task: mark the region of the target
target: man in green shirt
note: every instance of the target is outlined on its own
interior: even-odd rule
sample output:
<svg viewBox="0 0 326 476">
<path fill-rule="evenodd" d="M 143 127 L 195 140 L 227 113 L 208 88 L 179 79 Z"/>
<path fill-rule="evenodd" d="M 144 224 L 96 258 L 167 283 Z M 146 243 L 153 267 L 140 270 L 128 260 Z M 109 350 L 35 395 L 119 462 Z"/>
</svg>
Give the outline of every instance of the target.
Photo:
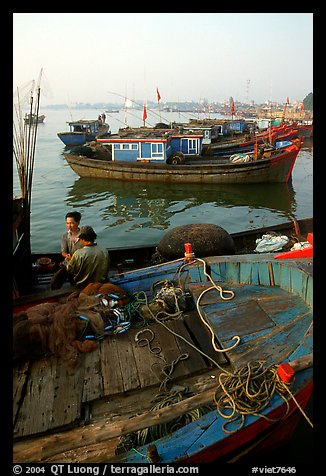
<svg viewBox="0 0 326 476">
<path fill-rule="evenodd" d="M 75 251 L 71 259 L 67 265 L 67 271 L 73 279 L 73 283 L 78 287 L 81 288 L 92 282 L 106 282 L 109 269 L 109 255 L 107 250 L 102 248 L 95 242 L 97 235 L 91 226 L 82 226 L 80 229 L 79 238 L 83 245 L 83 247 Z"/>
</svg>

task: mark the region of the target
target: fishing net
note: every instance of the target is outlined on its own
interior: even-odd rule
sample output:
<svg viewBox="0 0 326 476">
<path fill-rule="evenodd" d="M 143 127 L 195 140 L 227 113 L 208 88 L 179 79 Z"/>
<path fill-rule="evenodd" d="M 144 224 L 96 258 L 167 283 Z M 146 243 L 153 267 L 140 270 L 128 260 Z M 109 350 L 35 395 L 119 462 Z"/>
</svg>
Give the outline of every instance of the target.
<svg viewBox="0 0 326 476">
<path fill-rule="evenodd" d="M 78 305 L 78 300 L 63 304 L 57 303 L 44 303 L 34 306 L 23 312 L 14 315 L 13 336 L 13 354 L 14 360 L 25 358 L 34 359 L 49 354 L 53 354 L 64 359 L 64 360 L 73 362 L 78 358 L 78 353 L 73 344 L 73 342 L 81 331 L 81 325 L 76 318 L 76 312 Z"/>
<path fill-rule="evenodd" d="M 101 296 L 107 296 L 108 292 L 114 292 L 117 297 L 115 302 L 122 305 L 127 299 L 125 291 L 110 283 L 91 283 L 81 292 L 74 292 L 67 298 L 66 302 L 42 303 L 31 307 L 25 311 L 13 315 L 13 357 L 15 361 L 21 359 L 35 359 L 47 355 L 54 355 L 71 364 L 76 364 L 80 352 L 88 352 L 98 347 L 98 340 L 106 335 L 105 330 L 107 326 L 107 317 L 114 313 L 112 309 L 104 307 L 101 300 Z M 86 343 L 85 339 L 96 339 L 91 343 Z M 121 301 L 117 298 L 121 295 Z"/>
</svg>

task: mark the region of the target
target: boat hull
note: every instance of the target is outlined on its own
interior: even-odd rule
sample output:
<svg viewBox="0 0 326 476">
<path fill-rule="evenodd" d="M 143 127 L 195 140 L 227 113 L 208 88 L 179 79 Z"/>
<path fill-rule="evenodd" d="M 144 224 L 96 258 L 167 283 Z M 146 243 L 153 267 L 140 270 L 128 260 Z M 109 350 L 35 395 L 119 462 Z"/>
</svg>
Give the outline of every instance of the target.
<svg viewBox="0 0 326 476">
<path fill-rule="evenodd" d="M 300 125 L 299 127 L 298 125 L 299 133 L 299 134 L 305 138 L 309 138 L 309 139 L 313 137 L 313 126 L 311 125 Z"/>
<path fill-rule="evenodd" d="M 285 420 L 280 420 L 277 424 L 273 425 L 263 420 L 261 420 L 244 431 L 234 435 L 236 438 L 230 438 L 229 444 L 225 449 L 221 448 L 221 444 L 215 444 L 187 459 L 187 464 L 192 464 L 216 462 L 235 462 L 239 461 L 244 462 L 246 458 L 259 457 L 267 454 L 283 446 L 289 442 L 302 416 L 293 403 L 289 414 Z M 300 404 L 300 407 L 304 410 L 312 395 L 313 387 L 312 383 L 309 379 L 295 397 Z M 269 414 L 269 418 L 276 419 L 286 412 L 285 404 Z M 225 440 L 223 445 L 225 447 Z"/>
<path fill-rule="evenodd" d="M 263 418 L 257 419 L 251 424 L 233 434 L 214 442 L 214 433 L 218 435 L 220 424 L 217 419 L 212 422 L 207 418 L 207 427 L 194 443 L 191 428 L 188 435 L 178 435 L 178 445 L 186 447 L 189 443 L 189 447 L 182 456 L 177 447 L 175 438 L 170 443 L 168 437 L 156 442 L 158 447 L 162 463 L 167 453 L 170 458 L 164 462 L 191 465 L 196 464 L 245 462 L 268 454 L 287 444 L 290 440 L 302 416 L 293 400 L 286 418 L 282 420 L 282 416 L 286 413 L 286 404 L 281 405 L 265 416 L 272 420 L 277 420 L 273 423 Z M 295 397 L 302 410 L 304 410 L 312 395 L 313 388 L 312 379 L 312 371 L 308 371 L 304 382 Z M 139 453 L 146 454 L 146 447 L 139 447 L 137 456 L 131 453 L 120 462 L 131 464 L 138 464 L 147 462 L 146 458 L 142 458 Z"/>
<path fill-rule="evenodd" d="M 219 163 L 213 160 L 204 162 L 199 159 L 197 164 L 185 165 L 177 165 L 157 164 L 146 162 L 129 163 L 131 162 L 106 161 L 69 154 L 64 156 L 72 169 L 81 177 L 104 178 L 112 180 L 144 181 L 174 183 L 216 183 L 220 184 L 288 182 L 300 148 L 293 144 L 278 155 L 270 158 L 244 163 Z"/>
<path fill-rule="evenodd" d="M 61 141 L 67 146 L 80 146 L 85 144 L 87 140 L 94 140 L 94 136 L 88 136 L 84 133 L 64 132 L 63 133 L 59 133 L 57 134 Z"/>
</svg>

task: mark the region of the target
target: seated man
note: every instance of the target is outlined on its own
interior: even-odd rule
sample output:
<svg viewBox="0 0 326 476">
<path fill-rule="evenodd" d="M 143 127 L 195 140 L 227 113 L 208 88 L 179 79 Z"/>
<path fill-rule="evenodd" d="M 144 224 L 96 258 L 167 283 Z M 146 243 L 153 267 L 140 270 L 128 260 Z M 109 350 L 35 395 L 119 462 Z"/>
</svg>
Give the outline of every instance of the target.
<svg viewBox="0 0 326 476">
<path fill-rule="evenodd" d="M 64 259 L 68 261 L 70 260 L 75 250 L 82 247 L 82 243 L 79 240 L 79 234 L 80 230 L 79 226 L 81 218 L 80 212 L 75 211 L 71 212 L 68 212 L 65 217 L 67 230 L 68 231 L 63 234 L 61 242 L 61 253 Z"/>
<path fill-rule="evenodd" d="M 103 282 L 107 281 L 107 276 L 109 269 L 109 258 L 108 251 L 102 248 L 95 242 L 97 235 L 91 226 L 82 226 L 80 229 L 79 238 L 83 245 L 83 247 L 75 251 L 67 266 L 67 272 L 72 276 L 73 282 L 77 287 L 83 287 L 92 282 Z"/>
<path fill-rule="evenodd" d="M 88 226 L 81 226 L 79 234 L 79 239 L 82 243 L 83 247 L 76 250 L 69 261 L 64 268 L 66 273 L 64 278 L 51 283 L 51 290 L 62 288 L 61 287 L 66 278 L 68 278 L 72 285 L 82 288 L 92 282 L 103 282 L 107 281 L 107 276 L 109 269 L 109 255 L 107 250 L 100 247 L 95 241 L 97 236 L 92 227 Z"/>
</svg>

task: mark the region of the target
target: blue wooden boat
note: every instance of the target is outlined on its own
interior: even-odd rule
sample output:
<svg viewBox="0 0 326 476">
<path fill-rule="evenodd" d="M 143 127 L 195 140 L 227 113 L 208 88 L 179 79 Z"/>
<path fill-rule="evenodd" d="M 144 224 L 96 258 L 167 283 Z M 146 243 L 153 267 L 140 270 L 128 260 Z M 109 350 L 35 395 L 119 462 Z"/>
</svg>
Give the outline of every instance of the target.
<svg viewBox="0 0 326 476">
<path fill-rule="evenodd" d="M 80 146 L 84 145 L 87 142 L 96 140 L 96 138 L 108 134 L 109 130 L 109 125 L 100 123 L 98 120 L 80 120 L 76 121 L 68 122 L 69 131 L 63 132 L 58 132 L 57 135 L 60 139 L 67 147 Z"/>
<path fill-rule="evenodd" d="M 303 414 L 311 425 L 304 411 L 312 393 L 313 377 L 312 360 L 313 292 L 312 259 L 276 260 L 272 254 L 210 257 L 196 260 L 188 244 L 184 258 L 159 265 L 111 276 L 109 281 L 129 299 L 115 308 L 120 314 L 120 326 L 106 336 L 92 352 L 80 355 L 80 364 L 72 372 L 52 356 L 14 368 L 14 462 L 78 462 L 188 464 L 240 461 L 244 456 L 261 454 L 287 442 Z M 97 297 L 103 303 L 104 294 Z"/>
</svg>

